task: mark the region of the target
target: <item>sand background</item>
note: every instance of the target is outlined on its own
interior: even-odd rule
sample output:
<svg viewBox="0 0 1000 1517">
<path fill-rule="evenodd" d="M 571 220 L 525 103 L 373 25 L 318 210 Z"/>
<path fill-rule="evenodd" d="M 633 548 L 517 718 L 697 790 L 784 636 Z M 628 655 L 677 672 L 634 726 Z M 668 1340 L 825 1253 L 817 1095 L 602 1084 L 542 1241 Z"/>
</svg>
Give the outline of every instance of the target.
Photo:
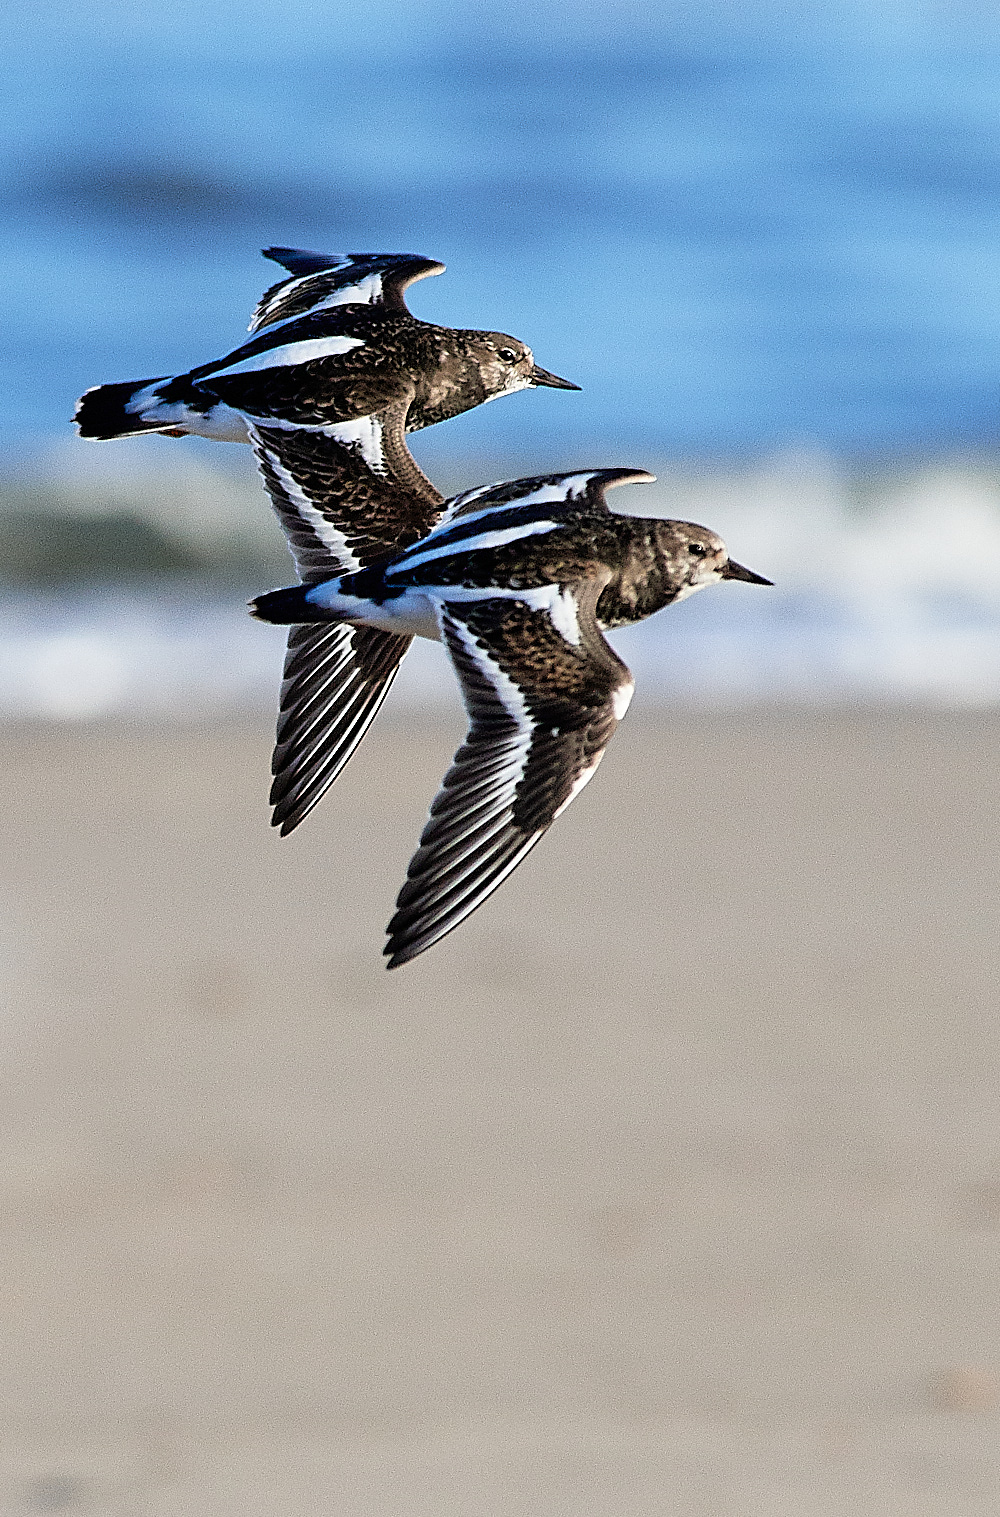
<svg viewBox="0 0 1000 1517">
<path fill-rule="evenodd" d="M 284 843 L 267 828 L 263 797 L 270 719 L 190 729 L 12 728 L 2 738 L 7 786 L 0 1272 L 0 1512 L 130 1517 L 647 1517 L 878 1517 L 1000 1512 L 1000 1101 L 997 904 L 1000 851 L 1000 718 L 993 715 L 741 714 L 663 719 L 639 712 L 624 725 L 598 778 L 487 907 L 418 963 L 388 975 L 379 960 L 384 922 L 461 723 L 384 720 L 316 815 Z"/>
</svg>

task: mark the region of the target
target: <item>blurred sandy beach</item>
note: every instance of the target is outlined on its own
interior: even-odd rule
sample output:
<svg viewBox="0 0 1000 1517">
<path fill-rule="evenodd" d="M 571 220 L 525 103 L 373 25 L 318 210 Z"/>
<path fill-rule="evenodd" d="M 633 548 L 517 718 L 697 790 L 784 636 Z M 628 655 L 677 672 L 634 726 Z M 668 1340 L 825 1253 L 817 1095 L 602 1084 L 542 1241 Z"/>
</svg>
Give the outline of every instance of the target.
<svg viewBox="0 0 1000 1517">
<path fill-rule="evenodd" d="M 379 965 L 384 922 L 461 724 L 382 721 L 319 811 L 285 843 L 267 829 L 264 798 L 270 719 L 198 727 L 9 727 L 2 738 L 9 796 L 3 1111 L 0 1511 L 119 1517 L 578 1517 L 939 1517 L 996 1512 L 1000 1485 L 1000 1166 L 995 889 L 1000 842 L 1000 717 L 899 713 L 630 716 L 594 783 L 492 902 L 422 961 L 389 976 Z"/>
</svg>

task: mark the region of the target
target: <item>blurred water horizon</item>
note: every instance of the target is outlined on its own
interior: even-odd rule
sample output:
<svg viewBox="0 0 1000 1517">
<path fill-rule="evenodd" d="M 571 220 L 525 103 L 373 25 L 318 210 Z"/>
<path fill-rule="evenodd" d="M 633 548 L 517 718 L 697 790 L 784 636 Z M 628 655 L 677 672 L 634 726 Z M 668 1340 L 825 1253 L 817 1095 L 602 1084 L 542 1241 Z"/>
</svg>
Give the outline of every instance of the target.
<svg viewBox="0 0 1000 1517">
<path fill-rule="evenodd" d="M 721 532 L 735 557 L 776 581 L 772 590 L 722 585 L 612 639 L 637 676 L 642 702 L 691 706 L 898 703 L 958 708 L 1000 704 L 1000 462 L 957 460 L 850 474 L 829 454 L 799 450 L 774 455 L 754 467 L 685 469 L 668 460 L 658 468 L 658 483 L 616 491 L 615 510 L 699 521 Z M 153 439 L 133 445 L 55 448 L 0 506 L 6 614 L 0 626 L 0 718 L 89 719 L 128 714 L 180 720 L 274 705 L 284 633 L 249 621 L 244 604 L 248 594 L 293 579 L 292 565 L 246 449 Z M 441 649 L 417 643 L 392 694 L 389 710 L 457 702 L 455 683 Z M 458 459 L 438 475 L 450 490 L 485 481 L 489 475 Z M 514 458 L 500 477 L 519 472 Z"/>
</svg>

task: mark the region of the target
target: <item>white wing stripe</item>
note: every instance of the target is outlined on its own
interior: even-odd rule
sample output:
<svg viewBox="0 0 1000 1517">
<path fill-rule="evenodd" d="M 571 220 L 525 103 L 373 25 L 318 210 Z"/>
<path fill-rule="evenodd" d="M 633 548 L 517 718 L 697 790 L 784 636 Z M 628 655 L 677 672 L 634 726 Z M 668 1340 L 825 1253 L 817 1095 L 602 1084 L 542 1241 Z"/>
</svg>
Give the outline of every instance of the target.
<svg viewBox="0 0 1000 1517">
<path fill-rule="evenodd" d="M 543 612 L 548 615 L 554 628 L 565 641 L 574 646 L 580 646 L 581 638 L 576 601 L 571 590 L 555 584 L 548 584 L 530 589 L 513 589 L 501 587 L 436 586 L 433 593 L 444 601 L 458 603 L 495 600 L 509 600 L 522 603 L 533 611 Z"/>
<path fill-rule="evenodd" d="M 491 490 L 498 487 L 502 482 L 495 482 L 462 492 L 450 501 L 435 530 L 449 524 L 455 517 L 457 512 L 466 504 L 485 495 Z M 469 514 L 467 519 L 471 521 L 477 519 L 489 510 L 494 508 L 487 508 L 487 511 Z"/>
<path fill-rule="evenodd" d="M 554 628 L 569 645 L 580 646 L 581 640 L 577 603 L 572 591 L 568 589 L 561 590 L 553 585 L 553 591 L 548 600 L 548 613 Z"/>
<path fill-rule="evenodd" d="M 400 635 L 438 637 L 442 607 L 498 601 L 508 601 L 548 615 L 554 629 L 569 645 L 580 646 L 581 635 L 572 591 L 550 583 L 529 590 L 492 586 L 481 587 L 457 585 L 407 586 L 401 593 L 376 602 L 341 589 L 343 575 L 361 566 L 353 556 L 343 535 L 316 512 L 310 501 L 298 508 L 311 525 L 316 514 L 315 529 L 342 565 L 343 573 L 312 585 L 306 593 L 307 601 L 340 617 Z M 507 677 L 491 662 L 488 677 L 493 684 Z M 478 661 L 486 656 L 477 644 L 474 656 Z M 523 725 L 523 715 L 518 707 L 518 726 Z M 392 585 L 392 576 L 387 574 L 387 582 Z M 517 688 L 508 680 L 510 690 Z"/>
<path fill-rule="evenodd" d="M 375 304 L 382 298 L 382 277 L 379 272 L 360 279 L 357 283 L 340 288 L 320 299 L 306 309 L 275 321 L 267 322 L 268 313 L 280 306 L 295 284 L 304 283 L 306 279 L 315 279 L 315 275 L 305 276 L 301 279 L 282 286 L 280 299 L 273 301 L 262 311 L 257 325 L 251 324 L 247 330 L 252 332 L 265 323 L 273 330 L 305 316 L 346 304 Z"/>
<path fill-rule="evenodd" d="M 515 721 L 523 736 L 519 741 L 524 744 L 525 754 L 530 744 L 533 725 L 522 693 L 501 667 L 490 656 L 466 626 L 458 620 L 448 617 L 448 624 L 464 646 L 470 657 L 493 686 L 501 703 Z M 443 622 L 447 614 L 444 606 L 438 609 L 439 622 Z M 518 740 L 513 739 L 512 748 Z M 477 594 L 482 598 L 482 591 Z"/>
<path fill-rule="evenodd" d="M 357 347 L 366 345 L 361 339 L 338 335 L 301 341 L 271 348 L 238 361 L 224 368 L 214 370 L 206 379 L 209 384 L 216 379 L 248 372 L 264 370 L 276 367 L 291 366 L 332 356 L 341 355 Z"/>
<path fill-rule="evenodd" d="M 238 414 L 245 416 L 249 423 L 272 429 L 291 431 L 297 431 L 322 434 L 332 436 L 341 424 L 321 423 L 307 423 L 263 415 L 256 415 L 250 412 L 242 412 Z"/>
<path fill-rule="evenodd" d="M 499 509 L 512 509 L 530 505 L 564 501 L 582 493 L 593 476 L 593 471 L 565 477 L 557 484 L 546 484 L 525 495 L 492 504 L 475 513 L 469 513 L 462 518 L 463 522 L 473 522 Z M 435 533 L 453 522 L 464 505 L 486 494 L 491 490 L 502 487 L 503 481 L 486 486 L 478 487 L 462 493 L 449 502 L 446 511 L 434 529 Z"/>
<path fill-rule="evenodd" d="M 372 471 L 383 478 L 388 473 L 382 441 L 383 433 L 382 423 L 376 415 L 370 415 L 350 421 L 331 425 L 326 428 L 326 434 L 330 439 L 356 451 Z"/>
<path fill-rule="evenodd" d="M 254 331 L 264 324 L 269 313 L 283 302 L 287 296 L 318 276 L 314 273 L 291 278 L 282 282 L 267 303 L 259 308 L 247 330 Z M 316 272 L 331 273 L 340 272 L 350 267 L 353 261 L 348 255 L 331 255 L 331 260 L 339 257 L 341 261 L 337 263 L 331 262 L 329 268 Z"/>
<path fill-rule="evenodd" d="M 554 812 L 552 817 L 553 821 L 561 815 L 584 787 L 589 783 L 601 761 L 606 750 L 602 749 L 598 754 L 591 766 L 580 773 L 574 782 L 570 791 L 565 799 Z"/>
<path fill-rule="evenodd" d="M 465 554 L 506 545 L 530 536 L 546 533 L 556 529 L 559 523 L 543 520 L 524 523 L 504 529 L 489 531 L 451 541 L 447 545 L 435 547 L 424 545 L 433 542 L 434 534 L 401 555 L 393 566 L 392 573 L 397 573 L 402 569 L 410 570 L 437 559 L 458 554 Z"/>
<path fill-rule="evenodd" d="M 261 444 L 261 450 L 282 487 L 290 505 L 314 531 L 322 543 L 334 555 L 339 566 L 346 572 L 352 572 L 362 567 L 361 561 L 353 552 L 344 533 L 333 525 L 304 493 L 298 483 L 281 462 L 276 454 Z"/>
</svg>

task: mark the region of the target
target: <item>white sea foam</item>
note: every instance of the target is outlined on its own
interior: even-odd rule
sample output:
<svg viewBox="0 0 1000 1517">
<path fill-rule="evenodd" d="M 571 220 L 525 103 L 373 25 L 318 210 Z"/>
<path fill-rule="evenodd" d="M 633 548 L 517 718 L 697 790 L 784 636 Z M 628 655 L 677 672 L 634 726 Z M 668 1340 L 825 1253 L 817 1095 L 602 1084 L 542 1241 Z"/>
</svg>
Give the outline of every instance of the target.
<svg viewBox="0 0 1000 1517">
<path fill-rule="evenodd" d="M 134 713 L 180 720 L 205 718 L 214 712 L 262 707 L 275 700 L 281 669 L 284 639 L 281 628 L 265 628 L 254 638 L 244 607 L 234 596 L 229 603 L 184 591 L 144 592 L 123 592 L 13 597 L 7 601 L 0 640 L 0 717 L 79 720 Z"/>
<path fill-rule="evenodd" d="M 635 675 L 641 702 L 709 706 L 757 703 L 910 703 L 955 706 L 1000 705 L 1000 475 L 983 466 L 926 468 L 850 486 L 823 460 L 787 457 L 762 469 L 696 475 L 660 468 L 660 484 L 616 493 L 614 504 L 624 511 L 696 520 L 721 532 L 736 560 L 776 581 L 774 590 L 727 582 L 636 627 L 612 634 L 612 641 Z M 276 699 L 284 634 L 247 619 L 241 596 L 207 598 L 190 590 L 148 588 L 9 596 L 0 630 L 0 715 L 69 718 L 136 712 L 184 717 L 227 707 L 270 707 Z M 240 514 L 251 531 L 269 530 L 264 495 L 251 481 L 209 491 L 201 474 L 188 511 L 177 484 L 152 495 L 150 513 L 162 527 L 170 509 L 184 541 L 220 530 L 205 503 L 216 498 L 227 532 Z M 389 701 L 396 706 L 457 701 L 454 679 L 441 649 L 419 642 L 405 663 Z"/>
</svg>

